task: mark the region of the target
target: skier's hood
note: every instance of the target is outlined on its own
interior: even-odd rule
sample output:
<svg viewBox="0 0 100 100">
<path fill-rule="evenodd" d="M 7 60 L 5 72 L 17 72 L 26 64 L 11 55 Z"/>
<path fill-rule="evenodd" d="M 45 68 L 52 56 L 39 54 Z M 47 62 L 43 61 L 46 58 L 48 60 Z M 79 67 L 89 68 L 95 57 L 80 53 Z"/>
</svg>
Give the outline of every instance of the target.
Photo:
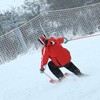
<svg viewBox="0 0 100 100">
<path fill-rule="evenodd" d="M 56 43 L 56 41 L 54 37 L 52 37 L 49 39 L 48 40 L 47 46 L 48 46 L 52 45 Z"/>
</svg>

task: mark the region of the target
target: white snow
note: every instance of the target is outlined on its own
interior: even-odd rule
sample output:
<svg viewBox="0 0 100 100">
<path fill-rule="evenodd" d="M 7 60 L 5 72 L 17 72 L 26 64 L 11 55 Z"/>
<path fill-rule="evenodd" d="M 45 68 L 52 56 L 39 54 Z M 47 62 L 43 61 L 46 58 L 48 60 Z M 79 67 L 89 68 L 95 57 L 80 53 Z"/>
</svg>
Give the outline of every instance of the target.
<svg viewBox="0 0 100 100">
<path fill-rule="evenodd" d="M 37 50 L 29 50 L 29 51 L 26 55 L 20 56 L 16 59 L 8 63 L 1 65 L 0 66 L 0 100 L 100 100 L 100 77 L 99 79 L 100 73 L 100 45 L 100 36 L 94 36 L 96 37 L 87 38 L 78 40 L 70 41 L 66 44 L 62 45 L 65 47 L 69 49 L 71 53 L 72 57 L 72 62 L 84 73 L 88 74 L 90 76 L 86 77 L 80 78 L 74 75 L 67 70 L 63 68 L 61 70 L 64 72 L 69 72 L 70 74 L 70 76 L 65 78 L 61 83 L 55 84 L 53 84 L 49 83 L 49 79 L 45 74 L 41 74 L 39 70 L 40 66 L 41 55 L 40 51 L 42 50 L 35 51 Z M 51 77 L 56 79 L 50 71 L 49 70 L 47 66 L 45 72 L 51 76 Z"/>
</svg>

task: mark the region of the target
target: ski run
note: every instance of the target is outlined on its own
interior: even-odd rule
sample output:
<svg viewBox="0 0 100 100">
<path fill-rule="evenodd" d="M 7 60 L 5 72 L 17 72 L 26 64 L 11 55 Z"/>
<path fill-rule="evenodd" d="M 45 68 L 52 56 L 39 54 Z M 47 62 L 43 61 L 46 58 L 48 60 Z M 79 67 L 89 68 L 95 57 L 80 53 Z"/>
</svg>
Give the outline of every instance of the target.
<svg viewBox="0 0 100 100">
<path fill-rule="evenodd" d="M 100 54 L 100 36 L 96 36 L 96 37 L 87 38 L 73 41 L 69 41 L 67 44 L 63 44 L 64 47 L 69 48 L 67 49 L 71 52 L 72 60 L 73 61 L 75 65 L 77 65 L 84 74 L 88 74 L 90 76 L 80 78 L 76 76 L 71 73 L 66 69 L 62 68 L 63 73 L 67 72 L 71 74 L 72 75 L 70 75 L 60 83 L 56 84 L 52 84 L 48 81 L 50 80 L 45 74 L 41 74 L 39 70 L 40 68 L 41 54 L 41 50 L 33 50 L 34 48 L 32 47 L 27 54 L 20 56 L 18 56 L 18 58 L 10 62 L 0 65 L 0 100 L 100 100 Z M 47 66 L 45 72 L 50 75 L 53 79 L 56 79 L 49 70 Z"/>
</svg>

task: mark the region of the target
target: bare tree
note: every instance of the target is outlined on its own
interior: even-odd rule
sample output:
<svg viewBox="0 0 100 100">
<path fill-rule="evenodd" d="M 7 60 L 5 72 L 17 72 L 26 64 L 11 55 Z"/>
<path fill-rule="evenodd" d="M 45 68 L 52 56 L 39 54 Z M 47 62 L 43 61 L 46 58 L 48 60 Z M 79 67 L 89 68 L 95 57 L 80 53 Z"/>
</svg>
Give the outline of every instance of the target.
<svg viewBox="0 0 100 100">
<path fill-rule="evenodd" d="M 39 2 L 35 1 L 31 2 L 29 0 L 25 0 L 24 5 L 22 6 L 25 11 L 25 13 L 29 14 L 29 17 L 31 15 L 33 17 L 39 14 L 40 14 L 40 7 Z"/>
</svg>

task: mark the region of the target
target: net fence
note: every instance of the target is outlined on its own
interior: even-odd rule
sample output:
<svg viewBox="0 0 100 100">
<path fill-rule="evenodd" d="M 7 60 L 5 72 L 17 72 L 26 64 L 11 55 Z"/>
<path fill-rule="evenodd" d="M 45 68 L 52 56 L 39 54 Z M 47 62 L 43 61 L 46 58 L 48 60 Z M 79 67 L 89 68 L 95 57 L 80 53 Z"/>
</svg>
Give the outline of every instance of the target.
<svg viewBox="0 0 100 100">
<path fill-rule="evenodd" d="M 38 39 L 41 34 L 45 34 L 48 38 L 52 36 L 61 37 L 59 36 L 64 36 L 67 38 L 71 38 L 75 36 L 80 36 L 84 35 L 91 34 L 99 30 L 100 26 L 100 3 L 96 3 L 98 4 L 95 4 L 87 6 L 74 8 L 61 10 L 51 11 L 46 11 L 40 14 L 26 23 L 19 27 L 1 36 L 0 37 L 0 64 L 4 63 L 5 62 L 9 61 L 16 58 L 19 55 L 25 53 L 29 50 L 29 48 L 33 46 L 33 47 L 37 49 L 41 47 L 41 45 L 38 41 Z"/>
</svg>

